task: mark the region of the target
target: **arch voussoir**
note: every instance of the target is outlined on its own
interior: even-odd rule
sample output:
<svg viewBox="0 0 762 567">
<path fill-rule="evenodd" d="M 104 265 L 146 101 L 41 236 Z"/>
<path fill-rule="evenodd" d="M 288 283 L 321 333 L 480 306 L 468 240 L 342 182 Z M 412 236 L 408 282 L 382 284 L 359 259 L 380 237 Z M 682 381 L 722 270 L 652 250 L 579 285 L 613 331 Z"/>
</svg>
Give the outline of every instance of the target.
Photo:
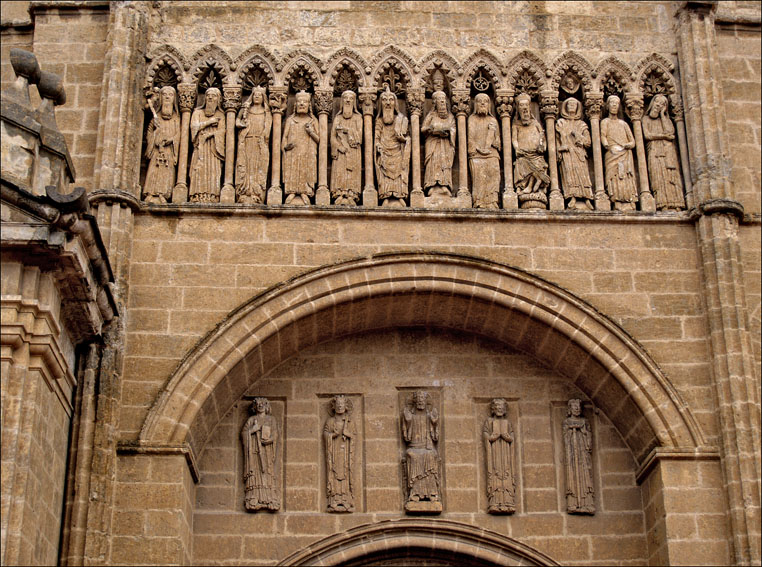
<svg viewBox="0 0 762 567">
<path fill-rule="evenodd" d="M 532 355 L 577 384 L 594 402 L 608 412 L 638 457 L 654 446 L 701 446 L 702 433 L 683 401 L 646 352 L 628 334 L 588 304 L 552 284 L 521 271 L 480 259 L 445 254 L 405 253 L 374 256 L 318 269 L 268 291 L 235 310 L 180 363 L 143 424 L 140 441 L 155 443 L 183 443 L 189 435 L 201 448 L 212 422 L 200 423 L 200 413 L 211 412 L 211 420 L 220 419 L 238 396 L 265 373 L 304 348 L 351 333 L 392 327 L 429 325 L 485 335 Z"/>
</svg>

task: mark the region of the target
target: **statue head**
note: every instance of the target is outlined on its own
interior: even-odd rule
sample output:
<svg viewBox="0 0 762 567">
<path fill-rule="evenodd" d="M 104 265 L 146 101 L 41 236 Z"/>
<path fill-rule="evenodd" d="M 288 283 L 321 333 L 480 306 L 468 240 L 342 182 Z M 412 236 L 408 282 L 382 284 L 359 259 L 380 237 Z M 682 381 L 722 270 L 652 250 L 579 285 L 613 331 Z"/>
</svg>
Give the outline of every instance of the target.
<svg viewBox="0 0 762 567">
<path fill-rule="evenodd" d="M 425 410 L 429 399 L 429 395 L 426 391 L 422 390 L 416 390 L 413 395 L 413 403 L 414 407 L 418 410 Z"/>
<path fill-rule="evenodd" d="M 252 92 L 250 98 L 251 102 L 257 106 L 266 104 L 266 92 L 265 87 L 257 86 L 252 89 Z"/>
<path fill-rule="evenodd" d="M 160 100 L 160 108 L 162 117 L 169 118 L 176 109 L 177 103 L 175 89 L 171 86 L 163 86 L 159 92 Z"/>
<path fill-rule="evenodd" d="M 295 112 L 298 114 L 307 114 L 310 108 L 311 96 L 308 92 L 301 91 L 296 94 L 295 99 Z"/>
<path fill-rule="evenodd" d="M 447 116 L 448 109 L 447 108 L 447 96 L 442 90 L 438 90 L 432 94 L 432 98 L 434 105 L 434 107 L 437 112 L 439 116 L 443 118 Z"/>
<path fill-rule="evenodd" d="M 351 400 L 347 398 L 343 395 L 335 395 L 331 400 L 330 407 L 334 414 L 339 415 L 352 411 L 352 404 Z"/>
<path fill-rule="evenodd" d="M 489 96 L 485 93 L 480 93 L 475 96 L 474 101 L 474 110 L 476 114 L 481 115 L 485 115 L 490 114 L 490 101 Z"/>
<path fill-rule="evenodd" d="M 667 97 L 661 94 L 656 94 L 653 98 L 647 110 L 647 114 L 652 118 L 657 118 L 661 113 L 665 111 L 668 106 L 668 102 Z"/>
<path fill-rule="evenodd" d="M 220 90 L 214 87 L 211 87 L 205 91 L 205 106 L 206 114 L 209 115 L 213 114 L 219 107 L 221 96 Z"/>
<path fill-rule="evenodd" d="M 572 417 L 579 417 L 581 414 L 581 400 L 577 399 L 569 399 L 567 406 L 567 416 Z"/>
<path fill-rule="evenodd" d="M 388 85 L 385 85 L 385 89 L 381 94 L 379 98 L 379 115 L 385 124 L 392 124 L 397 110 L 396 106 L 397 102 L 397 98 L 395 94 L 390 91 Z"/>
<path fill-rule="evenodd" d="M 352 114 L 358 112 L 356 102 L 356 95 L 352 90 L 347 90 L 342 93 L 341 98 L 341 113 L 344 118 L 351 118 Z"/>
<path fill-rule="evenodd" d="M 531 111 L 531 97 L 525 93 L 521 93 L 516 97 L 517 111 L 518 116 L 521 120 L 522 124 L 527 125 L 531 122 L 532 118 Z"/>
<path fill-rule="evenodd" d="M 568 98 L 562 102 L 560 111 L 560 115 L 564 118 L 573 120 L 582 118 L 582 106 L 578 100 L 574 98 Z"/>
<path fill-rule="evenodd" d="M 432 76 L 431 82 L 433 91 L 443 91 L 445 83 L 445 79 L 444 75 L 440 69 L 436 69 Z"/>
<path fill-rule="evenodd" d="M 491 403 L 491 411 L 494 417 L 502 417 L 506 415 L 507 407 L 507 403 L 505 399 L 501 398 L 494 398 Z"/>
<path fill-rule="evenodd" d="M 618 113 L 621 102 L 619 97 L 615 95 L 610 95 L 606 101 L 606 107 L 608 111 L 609 116 L 617 117 Z"/>
<path fill-rule="evenodd" d="M 269 401 L 266 397 L 256 397 L 253 401 L 251 405 L 251 413 L 261 415 L 271 414 L 271 405 Z"/>
</svg>

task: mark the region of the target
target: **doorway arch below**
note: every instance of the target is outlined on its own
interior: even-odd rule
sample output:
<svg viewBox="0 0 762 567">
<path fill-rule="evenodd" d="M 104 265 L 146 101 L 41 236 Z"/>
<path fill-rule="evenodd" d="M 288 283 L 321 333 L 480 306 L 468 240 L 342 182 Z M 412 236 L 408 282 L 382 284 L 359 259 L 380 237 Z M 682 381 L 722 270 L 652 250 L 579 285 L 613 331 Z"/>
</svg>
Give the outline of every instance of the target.
<svg viewBox="0 0 762 567">
<path fill-rule="evenodd" d="M 501 566 L 530 565 L 554 566 L 559 564 L 547 555 L 519 541 L 488 530 L 448 520 L 430 520 L 405 518 L 397 520 L 389 520 L 357 526 L 341 534 L 331 535 L 284 559 L 280 564 L 288 566 L 312 565 L 375 566 L 398 565 L 474 565 L 479 566 L 496 565 Z"/>
</svg>

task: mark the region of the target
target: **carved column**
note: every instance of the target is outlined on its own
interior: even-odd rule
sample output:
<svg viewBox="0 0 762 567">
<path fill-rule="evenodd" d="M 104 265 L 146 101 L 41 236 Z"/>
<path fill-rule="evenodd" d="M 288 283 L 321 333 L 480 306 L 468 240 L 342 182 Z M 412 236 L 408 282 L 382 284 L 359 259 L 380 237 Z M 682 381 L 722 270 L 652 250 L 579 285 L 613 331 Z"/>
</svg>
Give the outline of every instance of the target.
<svg viewBox="0 0 762 567">
<path fill-rule="evenodd" d="M 605 191 L 603 164 L 600 135 L 600 125 L 601 111 L 603 103 L 603 93 L 591 93 L 586 96 L 585 103 L 587 113 L 590 120 L 590 127 L 592 138 L 593 161 L 594 167 L 595 201 L 595 210 L 611 210 L 611 202 Z"/>
<path fill-rule="evenodd" d="M 496 108 L 501 120 L 502 137 L 504 184 L 502 199 L 502 203 L 503 209 L 518 209 L 518 204 L 517 196 L 513 184 L 511 126 L 511 116 L 513 112 L 513 102 L 514 104 L 513 92 L 508 90 L 498 90 L 496 93 Z"/>
<path fill-rule="evenodd" d="M 453 106 L 453 110 L 457 118 L 457 131 L 459 174 L 459 180 L 457 194 L 458 205 L 463 208 L 470 208 L 472 204 L 471 194 L 468 188 L 468 161 L 467 144 L 466 121 L 467 116 L 470 106 L 470 95 L 469 90 L 454 90 L 452 98 Z"/>
<path fill-rule="evenodd" d="M 373 115 L 375 106 L 374 104 L 377 98 L 376 89 L 372 87 L 361 87 L 359 97 L 363 118 L 364 158 L 364 186 L 363 190 L 362 203 L 364 207 L 378 207 L 378 193 L 375 187 L 374 182 L 373 137 L 374 139 L 373 126 Z"/>
<path fill-rule="evenodd" d="M 555 120 L 558 112 L 558 97 L 556 92 L 543 92 L 541 96 L 541 112 L 545 120 L 546 135 L 548 152 L 548 159 L 550 179 L 550 195 L 549 206 L 550 210 L 564 210 L 564 200 L 559 188 L 558 177 L 558 167 L 556 149 Z"/>
<path fill-rule="evenodd" d="M 224 181 L 220 196 L 220 203 L 235 203 L 235 190 L 233 184 L 235 153 L 235 123 L 237 111 L 241 104 L 241 87 L 235 86 L 225 86 L 223 89 L 223 97 L 222 106 L 226 113 L 226 143 L 224 177 Z"/>
<path fill-rule="evenodd" d="M 267 205 L 281 205 L 283 202 L 283 193 L 280 181 L 281 161 L 281 143 L 282 117 L 286 110 L 287 96 L 287 87 L 270 87 L 269 103 L 273 119 L 272 133 L 271 172 L 271 185 L 267 194 Z"/>
<path fill-rule="evenodd" d="M 685 191 L 686 205 L 689 210 L 695 206 L 693 195 L 693 189 L 690 175 L 688 149 L 687 145 L 685 127 L 683 106 L 681 101 L 677 100 L 678 96 L 673 96 L 671 101 L 678 139 L 678 146 L 680 155 L 681 169 Z"/>
<path fill-rule="evenodd" d="M 420 123 L 420 117 L 423 111 L 423 106 L 425 98 L 425 90 L 421 88 L 407 90 L 407 102 L 410 113 L 410 118 L 412 145 L 412 190 L 410 194 L 410 208 L 424 208 L 424 195 L 421 183 Z"/>
<path fill-rule="evenodd" d="M 743 215 L 743 207 L 735 201 L 730 176 L 732 165 L 727 134 L 728 130 L 721 84 L 715 78 L 722 75 L 714 19 L 718 3 L 694 0 L 683 4 L 677 12 L 676 35 L 682 93 L 686 111 L 686 132 L 690 147 L 690 164 L 698 243 L 700 252 L 699 266 L 703 269 L 702 286 L 705 299 L 712 359 L 712 378 L 715 386 L 721 445 L 723 477 L 725 485 L 733 555 L 731 562 L 740 565 L 752 565 L 760 563 L 760 446 L 759 366 L 755 363 L 743 271 L 742 241 L 738 232 L 752 229 L 739 225 Z"/>
<path fill-rule="evenodd" d="M 330 205 L 330 195 L 328 187 L 328 117 L 332 109 L 333 99 L 333 90 L 320 89 L 315 91 L 314 100 L 314 104 L 318 115 L 319 125 L 319 150 L 318 173 L 318 185 L 315 200 L 315 205 L 324 206 Z"/>
<path fill-rule="evenodd" d="M 633 130 L 633 135 L 635 139 L 638 168 L 639 189 L 640 211 L 655 212 L 655 201 L 650 191 L 649 186 L 647 167 L 647 163 L 642 131 L 643 101 L 643 95 L 634 93 L 626 93 L 625 98 L 628 114 L 632 120 Z"/>
<path fill-rule="evenodd" d="M 189 129 L 190 117 L 196 101 L 196 84 L 180 83 L 177 87 L 179 106 L 181 114 L 181 135 L 178 162 L 177 179 L 172 195 L 172 203 L 184 203 L 188 201 L 188 194 L 187 173 L 189 149 Z"/>
</svg>

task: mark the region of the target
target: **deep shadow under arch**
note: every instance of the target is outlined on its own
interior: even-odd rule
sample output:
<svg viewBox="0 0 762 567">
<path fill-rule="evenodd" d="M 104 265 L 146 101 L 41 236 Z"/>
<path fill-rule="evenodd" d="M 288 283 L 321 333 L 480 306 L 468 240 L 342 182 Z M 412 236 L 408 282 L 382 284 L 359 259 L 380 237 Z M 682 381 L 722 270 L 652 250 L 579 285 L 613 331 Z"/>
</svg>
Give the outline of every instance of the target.
<svg viewBox="0 0 762 567">
<path fill-rule="evenodd" d="M 640 463 L 655 446 L 694 449 L 704 445 L 703 436 L 687 405 L 645 350 L 624 330 L 580 298 L 532 274 L 486 260 L 458 255 L 427 253 L 386 253 L 316 269 L 274 287 L 236 309 L 190 351 L 174 372 L 146 418 L 139 438 L 142 444 L 175 444 L 188 442 L 195 451 L 202 451 L 209 433 L 246 390 L 265 373 L 300 350 L 337 337 L 367 330 L 409 326 L 443 327 L 482 335 L 502 342 L 537 359 L 577 385 L 612 421 Z"/>
</svg>

